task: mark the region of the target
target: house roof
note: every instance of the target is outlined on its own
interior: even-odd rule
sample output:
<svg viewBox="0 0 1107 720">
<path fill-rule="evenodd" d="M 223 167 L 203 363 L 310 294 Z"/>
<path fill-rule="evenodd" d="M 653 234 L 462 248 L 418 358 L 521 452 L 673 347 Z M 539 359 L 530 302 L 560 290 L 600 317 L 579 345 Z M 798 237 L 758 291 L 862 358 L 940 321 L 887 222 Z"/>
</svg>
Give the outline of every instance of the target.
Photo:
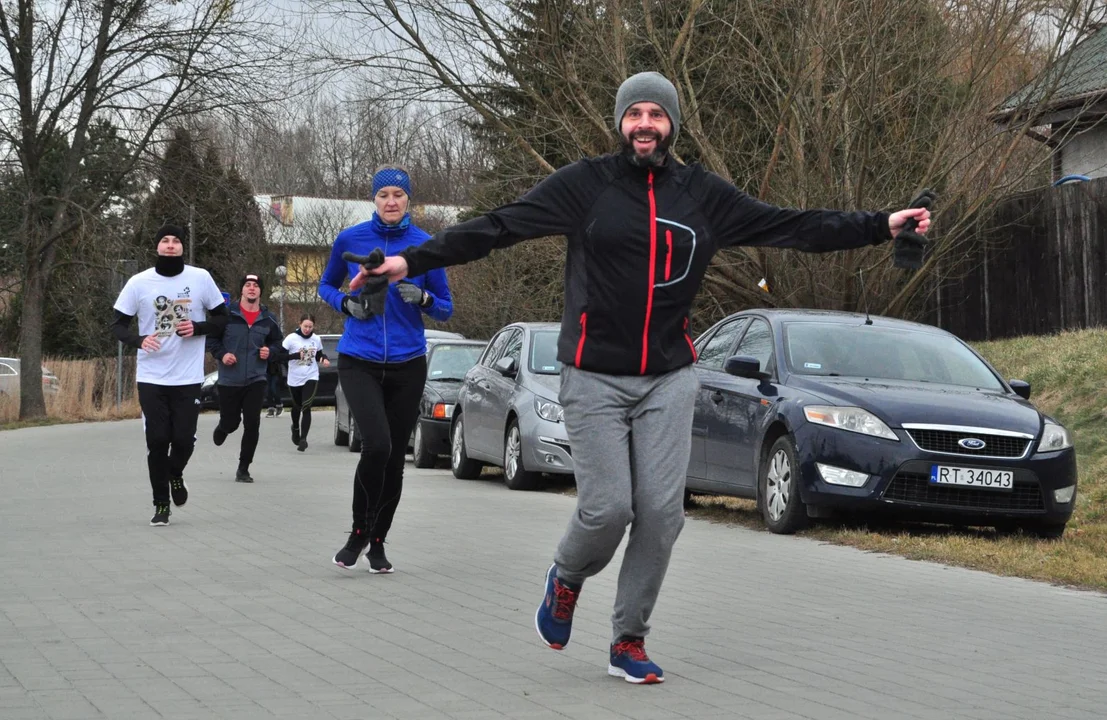
<svg viewBox="0 0 1107 720">
<path fill-rule="evenodd" d="M 270 245 L 326 248 L 332 244 L 337 234 L 343 229 L 371 219 L 376 207 L 372 201 L 283 195 L 256 195 L 254 198 L 262 215 L 267 241 Z M 411 206 L 412 221 L 419 225 L 433 218 L 439 224 L 454 224 L 465 208 L 458 206 L 422 204 Z"/>
<path fill-rule="evenodd" d="M 1043 71 L 1031 82 L 1007 98 L 992 114 L 996 120 L 1008 119 L 1013 115 L 1033 108 L 1041 112 L 1076 106 L 1107 94 L 1107 26 L 1102 26 L 1065 53 Z"/>
</svg>

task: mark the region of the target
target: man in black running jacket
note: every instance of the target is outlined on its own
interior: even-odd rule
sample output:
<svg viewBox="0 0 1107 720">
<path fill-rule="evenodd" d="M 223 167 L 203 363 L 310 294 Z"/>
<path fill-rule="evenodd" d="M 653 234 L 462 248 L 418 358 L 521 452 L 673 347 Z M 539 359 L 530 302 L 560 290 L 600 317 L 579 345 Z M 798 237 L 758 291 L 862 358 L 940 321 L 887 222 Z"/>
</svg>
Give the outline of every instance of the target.
<svg viewBox="0 0 1107 720">
<path fill-rule="evenodd" d="M 561 650 L 569 640 L 573 612 L 582 583 L 609 563 L 630 524 L 630 536 L 620 572 L 608 672 L 634 683 L 662 682 L 664 672 L 645 655 L 644 639 L 674 543 L 685 521 L 682 506 L 697 382 L 694 372 L 695 350 L 689 332 L 691 307 L 713 253 L 727 246 L 777 247 L 819 252 L 858 248 L 888 242 L 913 217 L 921 235 L 930 227 L 927 209 L 910 209 L 892 213 L 785 209 L 758 201 L 698 164 L 686 166 L 675 161 L 667 151 L 679 129 L 680 111 L 676 88 L 658 73 L 641 73 L 626 80 L 617 92 L 614 115 L 622 146 L 620 153 L 578 161 L 555 172 L 518 200 L 445 230 L 361 275 L 386 274 L 393 281 L 446 266 L 469 262 L 526 239 L 566 235 L 565 304 L 557 354 L 563 366 L 560 396 L 576 474 L 578 504 L 546 575 L 546 593 L 534 619 L 541 638 L 550 647 Z"/>
</svg>

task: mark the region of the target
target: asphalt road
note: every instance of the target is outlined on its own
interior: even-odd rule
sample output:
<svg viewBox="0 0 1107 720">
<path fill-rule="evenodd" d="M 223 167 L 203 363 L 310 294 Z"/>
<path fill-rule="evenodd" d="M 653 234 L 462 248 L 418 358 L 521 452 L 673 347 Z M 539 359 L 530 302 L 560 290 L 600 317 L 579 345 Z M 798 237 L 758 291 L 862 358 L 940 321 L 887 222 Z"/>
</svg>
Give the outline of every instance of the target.
<svg viewBox="0 0 1107 720">
<path fill-rule="evenodd" d="M 584 586 L 570 647 L 558 653 L 541 645 L 532 626 L 544 574 L 575 500 L 557 493 L 515 493 L 492 480 L 460 481 L 444 470 L 408 470 L 405 494 L 388 547 L 396 574 L 343 573 L 329 562 L 347 533 L 354 456 L 330 443 L 333 414 L 322 408 L 308 452 L 297 453 L 289 440 L 287 416 L 264 420 L 253 486 L 233 483 L 238 435 L 218 449 L 210 441 L 215 415 L 202 416 L 199 445 L 186 474 L 193 496 L 165 528 L 149 528 L 150 498 L 140 421 L 0 431 L 0 719 L 20 718 L 573 718 L 817 720 L 1100 718 L 1107 716 L 1107 601 L 1103 595 L 876 554 L 690 519 L 678 543 L 646 647 L 667 674 L 665 684 L 639 688 L 605 674 L 616 564 Z"/>
</svg>

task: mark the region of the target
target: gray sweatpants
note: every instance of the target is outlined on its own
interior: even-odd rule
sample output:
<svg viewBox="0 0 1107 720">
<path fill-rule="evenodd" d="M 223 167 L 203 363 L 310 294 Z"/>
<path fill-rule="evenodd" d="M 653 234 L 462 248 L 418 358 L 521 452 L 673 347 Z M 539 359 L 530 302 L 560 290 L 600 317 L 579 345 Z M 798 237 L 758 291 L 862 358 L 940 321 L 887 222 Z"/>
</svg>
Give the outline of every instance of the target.
<svg viewBox="0 0 1107 720">
<path fill-rule="evenodd" d="M 667 570 L 672 548 L 684 524 L 683 498 L 691 445 L 691 431 L 698 380 L 691 366 L 657 376 L 617 376 L 594 373 L 567 366 L 562 369 L 559 399 L 564 408 L 564 419 L 574 462 L 577 490 L 577 506 L 555 555 L 559 579 L 576 584 L 601 571 L 611 561 L 629 523 L 631 532 L 620 572 L 613 616 L 613 638 L 623 635 L 643 637 L 650 631 L 648 623 Z"/>
</svg>

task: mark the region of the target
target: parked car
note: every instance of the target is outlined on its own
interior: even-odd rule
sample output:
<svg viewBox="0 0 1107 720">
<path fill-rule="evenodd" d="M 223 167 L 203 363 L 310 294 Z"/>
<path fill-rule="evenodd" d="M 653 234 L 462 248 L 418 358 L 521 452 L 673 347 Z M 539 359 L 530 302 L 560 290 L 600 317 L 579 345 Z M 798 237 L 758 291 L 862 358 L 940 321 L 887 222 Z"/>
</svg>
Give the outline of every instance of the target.
<svg viewBox="0 0 1107 720">
<path fill-rule="evenodd" d="M 335 392 L 335 420 L 334 441 L 336 446 L 347 446 L 351 452 L 361 452 L 361 436 L 354 418 L 350 410 L 340 383 L 338 383 Z M 427 342 L 428 354 L 436 342 L 446 341 L 465 340 L 464 336 L 458 333 L 431 329 L 426 329 L 425 334 Z M 414 452 L 414 446 L 415 434 L 418 430 L 418 425 L 409 441 L 408 450 Z M 426 389 L 420 406 L 426 403 Z M 428 467 L 434 463 L 430 459 L 430 465 L 417 465 L 421 467 Z M 428 367 L 428 380 L 430 380 L 430 371 Z M 331 367 L 337 369 L 336 364 Z M 427 462 L 426 457 L 422 462 Z"/>
<path fill-rule="evenodd" d="M 19 358 L 0 357 L 0 395 L 18 396 L 20 392 L 20 368 L 21 362 Z M 56 375 L 44 366 L 42 366 L 42 380 L 44 394 L 53 395 L 60 391 L 60 382 Z"/>
<path fill-rule="evenodd" d="M 330 367 L 319 366 L 320 375 L 319 382 L 314 402 L 315 406 L 333 405 L 336 401 L 337 376 L 337 346 L 340 335 L 336 334 L 324 334 L 319 336 L 323 343 L 324 352 L 331 361 Z M 206 409 L 218 409 L 218 371 L 207 374 L 202 382 L 200 396 L 201 406 Z M 291 396 L 286 383 L 282 391 L 282 398 L 284 406 L 291 406 Z"/>
<path fill-rule="evenodd" d="M 503 466 L 506 487 L 518 490 L 536 489 L 541 485 L 541 473 L 573 474 L 573 464 L 561 407 L 557 402 L 561 365 L 556 357 L 559 325 L 554 323 L 514 323 L 500 330 L 489 343 L 477 364 L 467 373 L 459 393 L 451 428 L 451 467 L 456 478 L 476 478 L 485 464 Z"/>
<path fill-rule="evenodd" d="M 473 340 L 443 340 L 431 344 L 428 353 L 428 375 L 420 405 L 419 419 L 412 437 L 411 444 L 414 465 L 419 468 L 429 468 L 434 466 L 442 455 L 450 455 L 451 449 L 450 429 L 459 391 L 466 374 L 477 362 L 488 342 Z"/>
<path fill-rule="evenodd" d="M 792 533 L 808 521 L 840 510 L 890 513 L 922 520 L 1016 528 L 1045 537 L 1061 537 L 1075 505 L 1077 470 L 1071 433 L 1031 404 L 1029 384 L 1016 380 L 1006 381 L 975 351 L 950 333 L 922 324 L 856 314 L 794 310 L 750 310 L 726 318 L 697 339 L 698 360 L 695 366 L 701 385 L 696 402 L 687 486 L 689 490 L 754 498 L 770 531 Z"/>
</svg>

